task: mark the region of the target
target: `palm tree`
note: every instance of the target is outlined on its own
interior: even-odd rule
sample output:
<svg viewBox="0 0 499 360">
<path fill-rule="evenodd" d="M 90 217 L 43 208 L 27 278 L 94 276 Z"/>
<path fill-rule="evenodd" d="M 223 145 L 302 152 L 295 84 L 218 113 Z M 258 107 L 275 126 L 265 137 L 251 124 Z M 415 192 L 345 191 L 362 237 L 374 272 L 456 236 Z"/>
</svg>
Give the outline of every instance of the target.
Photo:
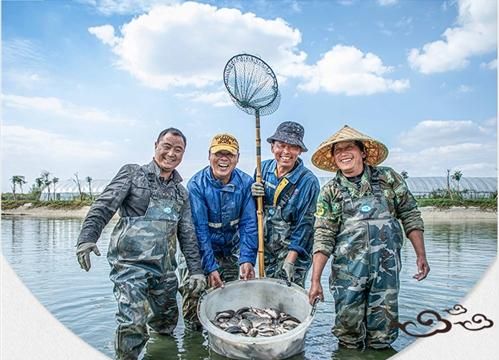
<svg viewBox="0 0 499 360">
<path fill-rule="evenodd" d="M 410 176 L 408 176 L 408 172 L 404 170 L 401 172 L 402 177 L 405 179 L 406 179 Z"/>
<path fill-rule="evenodd" d="M 42 170 L 40 177 L 42 181 L 42 184 L 43 188 L 47 188 L 48 193 L 48 197 L 47 200 L 50 200 L 51 196 L 50 186 L 51 182 L 49 179 L 50 174 L 51 173 L 45 170 Z"/>
<path fill-rule="evenodd" d="M 21 193 L 23 193 L 23 189 L 22 186 L 27 183 L 25 179 L 25 176 L 19 175 L 15 175 L 10 178 L 12 185 L 12 189 L 14 200 L 16 200 L 16 187 L 19 186 L 21 191 Z"/>
<path fill-rule="evenodd" d="M 93 199 L 92 192 L 92 181 L 93 179 L 89 176 L 88 175 L 85 179 L 88 184 L 89 192 L 90 199 Z"/>
<path fill-rule="evenodd" d="M 55 177 L 53 177 L 51 183 L 52 181 L 53 187 L 53 195 L 55 201 L 56 198 L 56 185 L 59 181 L 59 178 Z"/>
<path fill-rule="evenodd" d="M 451 177 L 455 182 L 456 180 L 457 186 L 457 190 L 459 193 L 460 189 L 460 181 L 463 175 L 461 171 L 457 169 Z"/>
<path fill-rule="evenodd" d="M 73 179 L 73 180 L 77 186 L 79 193 L 80 197 L 80 201 L 84 200 L 83 199 L 83 193 L 82 193 L 80 180 L 78 176 L 78 172 L 77 171 L 74 175 L 75 179 Z"/>
</svg>

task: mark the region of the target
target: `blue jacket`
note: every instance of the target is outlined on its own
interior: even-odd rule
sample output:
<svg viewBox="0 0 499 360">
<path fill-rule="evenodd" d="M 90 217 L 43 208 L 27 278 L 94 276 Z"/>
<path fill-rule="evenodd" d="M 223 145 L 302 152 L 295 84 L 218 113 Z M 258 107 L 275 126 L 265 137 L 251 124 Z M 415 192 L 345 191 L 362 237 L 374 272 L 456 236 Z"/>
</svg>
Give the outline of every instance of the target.
<svg viewBox="0 0 499 360">
<path fill-rule="evenodd" d="M 257 222 L 255 202 L 251 193 L 252 177 L 238 169 L 234 169 L 228 184 L 224 184 L 213 177 L 209 166 L 196 173 L 189 181 L 187 187 L 188 187 L 193 221 L 198 239 L 204 272 L 208 274 L 218 269 L 216 258 L 232 254 L 239 255 L 239 264 L 251 262 L 254 266 L 258 247 L 257 232 Z"/>
<path fill-rule="evenodd" d="M 282 178 L 278 179 L 276 175 L 276 160 L 266 160 L 262 162 L 262 178 L 264 182 L 265 192 L 264 204 L 266 208 L 270 206 L 276 206 L 292 184 L 296 184 L 294 191 L 285 205 L 282 210 L 283 220 L 291 226 L 290 242 L 287 250 L 293 250 L 298 252 L 301 256 L 310 257 L 313 243 L 313 237 L 314 215 L 316 208 L 316 203 L 320 188 L 319 182 L 316 176 L 308 169 L 303 164 L 302 160 L 298 158 L 296 167 Z M 282 182 L 282 187 L 278 186 Z M 278 193 L 276 198 L 276 189 Z"/>
</svg>

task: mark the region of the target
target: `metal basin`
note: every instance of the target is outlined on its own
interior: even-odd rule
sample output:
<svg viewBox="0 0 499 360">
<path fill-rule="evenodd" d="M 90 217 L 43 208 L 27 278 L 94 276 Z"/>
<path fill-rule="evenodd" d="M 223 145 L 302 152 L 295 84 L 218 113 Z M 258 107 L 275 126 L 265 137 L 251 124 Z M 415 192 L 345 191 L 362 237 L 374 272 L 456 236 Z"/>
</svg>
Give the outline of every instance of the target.
<svg viewBox="0 0 499 360">
<path fill-rule="evenodd" d="M 207 331 L 211 348 L 218 354 L 235 359 L 285 359 L 303 351 L 305 335 L 313 319 L 312 307 L 309 303 L 307 294 L 304 289 L 294 284 L 288 286 L 285 281 L 265 278 L 247 281 L 240 280 L 227 283 L 223 289 L 219 288 L 209 292 L 201 298 L 198 307 L 198 316 L 201 323 Z M 245 306 L 252 306 L 261 308 L 272 307 L 294 316 L 301 321 L 300 325 L 284 334 L 268 337 L 247 337 L 228 333 L 215 326 L 210 320 L 214 319 L 217 312 L 229 309 L 236 310 Z"/>
</svg>

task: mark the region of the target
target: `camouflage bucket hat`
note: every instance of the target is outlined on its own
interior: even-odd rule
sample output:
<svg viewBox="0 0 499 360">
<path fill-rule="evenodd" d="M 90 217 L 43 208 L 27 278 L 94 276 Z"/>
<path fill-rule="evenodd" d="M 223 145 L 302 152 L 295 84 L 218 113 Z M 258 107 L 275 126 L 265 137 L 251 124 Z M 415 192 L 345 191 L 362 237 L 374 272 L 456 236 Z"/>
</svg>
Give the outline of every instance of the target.
<svg viewBox="0 0 499 360">
<path fill-rule="evenodd" d="M 355 129 L 345 125 L 342 129 L 320 144 L 318 148 L 314 153 L 311 160 L 316 167 L 323 170 L 335 172 L 338 168 L 332 154 L 332 149 L 334 144 L 345 141 L 360 141 L 364 144 L 366 156 L 365 161 L 367 164 L 375 166 L 383 162 L 388 157 L 388 149 L 384 144 L 368 136 L 363 134 Z"/>
<path fill-rule="evenodd" d="M 287 121 L 280 124 L 277 128 L 275 132 L 271 137 L 267 138 L 267 142 L 271 143 L 274 141 L 278 141 L 292 145 L 300 146 L 303 152 L 309 151 L 306 147 L 303 142 L 304 132 L 303 126 L 298 123 L 290 121 Z"/>
</svg>

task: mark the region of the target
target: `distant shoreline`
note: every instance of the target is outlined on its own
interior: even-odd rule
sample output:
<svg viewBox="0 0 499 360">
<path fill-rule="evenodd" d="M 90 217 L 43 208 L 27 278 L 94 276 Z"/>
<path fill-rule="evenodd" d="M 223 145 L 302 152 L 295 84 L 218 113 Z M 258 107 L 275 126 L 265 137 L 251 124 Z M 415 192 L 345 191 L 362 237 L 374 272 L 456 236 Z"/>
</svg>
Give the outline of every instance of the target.
<svg viewBox="0 0 499 360">
<path fill-rule="evenodd" d="M 457 220 L 461 221 L 470 220 L 493 220 L 497 221 L 497 211 L 489 210 L 482 210 L 477 207 L 454 207 L 446 209 L 439 209 L 435 207 L 421 207 L 420 209 L 422 213 L 423 219 L 427 222 L 447 220 Z M 22 216 L 48 218 L 60 218 L 67 219 L 74 218 L 83 219 L 86 215 L 90 207 L 86 206 L 79 209 L 67 210 L 69 209 L 52 209 L 45 207 L 38 207 L 34 208 L 20 207 L 19 208 L 6 210 L 2 209 L 1 216 Z"/>
</svg>

